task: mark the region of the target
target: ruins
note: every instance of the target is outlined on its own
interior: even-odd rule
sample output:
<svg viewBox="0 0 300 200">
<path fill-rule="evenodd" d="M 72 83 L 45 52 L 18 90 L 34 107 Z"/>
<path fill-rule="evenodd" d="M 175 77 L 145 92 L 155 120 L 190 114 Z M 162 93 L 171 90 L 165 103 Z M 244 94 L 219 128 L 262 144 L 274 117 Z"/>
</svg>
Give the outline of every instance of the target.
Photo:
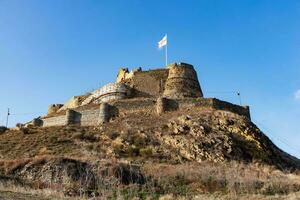
<svg viewBox="0 0 300 200">
<path fill-rule="evenodd" d="M 236 105 L 213 98 L 204 98 L 202 90 L 195 70 L 192 65 L 184 63 L 173 63 L 162 69 L 158 69 L 143 71 L 140 67 L 129 72 L 128 68 L 122 68 L 118 71 L 116 82 L 108 84 L 92 92 L 85 95 L 75 96 L 64 104 L 53 104 L 48 107 L 48 112 L 46 116 L 36 118 L 29 122 L 30 125 L 42 127 L 71 125 L 94 126 L 108 122 L 119 116 L 120 114 L 124 115 L 131 112 L 149 112 L 154 115 L 160 115 L 166 112 L 170 112 L 195 106 L 210 109 L 214 109 L 227 110 L 246 117 L 250 119 L 249 107 Z"/>
</svg>

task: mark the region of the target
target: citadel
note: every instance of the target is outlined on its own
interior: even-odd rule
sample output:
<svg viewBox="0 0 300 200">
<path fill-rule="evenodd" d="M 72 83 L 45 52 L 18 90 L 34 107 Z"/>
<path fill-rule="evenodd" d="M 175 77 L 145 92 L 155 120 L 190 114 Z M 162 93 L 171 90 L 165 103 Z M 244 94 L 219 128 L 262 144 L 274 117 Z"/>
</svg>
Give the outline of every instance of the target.
<svg viewBox="0 0 300 200">
<path fill-rule="evenodd" d="M 129 71 L 128 68 L 121 68 L 117 75 L 116 82 L 108 84 L 88 94 L 78 96 L 74 96 L 64 104 L 51 104 L 48 109 L 48 112 L 46 116 L 36 118 L 26 124 L 39 127 L 62 126 L 71 125 L 92 126 L 96 126 L 104 123 L 108 123 L 121 115 L 124 116 L 133 112 L 147 113 L 150 115 L 161 115 L 166 112 L 189 109 L 196 107 L 215 110 L 226 110 L 246 117 L 250 119 L 249 107 L 236 105 L 213 98 L 204 98 L 202 90 L 195 70 L 192 65 L 184 63 L 175 63 L 169 65 L 164 68 L 144 71 L 140 68 Z"/>
</svg>

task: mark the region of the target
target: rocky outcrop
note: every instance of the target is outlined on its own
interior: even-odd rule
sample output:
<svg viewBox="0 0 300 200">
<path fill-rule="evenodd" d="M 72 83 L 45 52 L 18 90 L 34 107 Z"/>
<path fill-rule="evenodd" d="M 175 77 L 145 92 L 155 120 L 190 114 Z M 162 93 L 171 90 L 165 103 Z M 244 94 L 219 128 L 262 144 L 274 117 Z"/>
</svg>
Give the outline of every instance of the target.
<svg viewBox="0 0 300 200">
<path fill-rule="evenodd" d="M 264 163 L 276 166 L 281 169 L 295 169 L 300 167 L 300 163 L 298 159 L 289 155 L 278 148 L 247 118 L 243 117 L 227 112 L 215 112 L 214 114 L 206 118 L 194 116 L 183 115 L 171 120 L 167 125 L 168 129 L 163 131 L 156 131 L 155 135 L 160 142 L 164 145 L 175 150 L 183 159 L 200 162 L 207 160 L 215 162 L 221 162 L 231 160 L 236 160 L 246 162 L 257 162 Z"/>
</svg>

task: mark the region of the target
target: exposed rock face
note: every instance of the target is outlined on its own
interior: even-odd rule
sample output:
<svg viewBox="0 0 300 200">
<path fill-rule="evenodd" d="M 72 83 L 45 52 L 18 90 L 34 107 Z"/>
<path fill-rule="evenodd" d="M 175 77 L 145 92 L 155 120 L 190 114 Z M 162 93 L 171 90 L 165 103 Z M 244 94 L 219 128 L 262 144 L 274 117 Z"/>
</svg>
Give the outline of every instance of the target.
<svg viewBox="0 0 300 200">
<path fill-rule="evenodd" d="M 163 144 L 177 151 L 180 156 L 181 157 L 190 161 L 194 161 L 201 162 L 205 160 L 209 160 L 215 162 L 221 162 L 227 160 L 236 160 L 250 162 L 255 161 L 277 166 L 282 169 L 287 168 L 296 168 L 300 167 L 300 163 L 298 159 L 293 157 L 282 151 L 273 144 L 251 121 L 245 117 L 241 117 L 228 112 L 215 112 L 212 116 L 202 117 L 183 115 L 176 119 L 172 119 L 167 125 L 169 129 L 162 131 L 156 131 L 155 135 L 161 142 Z"/>
</svg>

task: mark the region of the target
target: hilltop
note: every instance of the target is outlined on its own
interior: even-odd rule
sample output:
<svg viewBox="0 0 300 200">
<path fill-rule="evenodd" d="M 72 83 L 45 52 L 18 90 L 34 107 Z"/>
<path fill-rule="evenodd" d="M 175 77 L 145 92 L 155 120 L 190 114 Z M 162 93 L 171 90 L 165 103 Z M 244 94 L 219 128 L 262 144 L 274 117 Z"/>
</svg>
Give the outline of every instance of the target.
<svg viewBox="0 0 300 200">
<path fill-rule="evenodd" d="M 193 66 L 185 63 L 174 63 L 165 68 L 145 71 L 140 68 L 130 71 L 124 67 L 118 73 L 116 82 L 108 84 L 90 93 L 73 97 L 64 104 L 50 104 L 47 115 L 38 117 L 29 122 L 8 130 L 1 130 L 0 139 L 0 189 L 7 195 L 17 195 L 21 192 L 52 194 L 49 198 L 82 197 L 93 197 L 99 199 L 177 199 L 217 199 L 268 199 L 275 195 L 280 199 L 289 198 L 293 195 L 299 195 L 300 187 L 300 160 L 277 148 L 271 141 L 251 120 L 250 106 L 237 105 L 214 98 L 205 98 Z M 32 199 L 40 198 L 33 195 Z"/>
</svg>

